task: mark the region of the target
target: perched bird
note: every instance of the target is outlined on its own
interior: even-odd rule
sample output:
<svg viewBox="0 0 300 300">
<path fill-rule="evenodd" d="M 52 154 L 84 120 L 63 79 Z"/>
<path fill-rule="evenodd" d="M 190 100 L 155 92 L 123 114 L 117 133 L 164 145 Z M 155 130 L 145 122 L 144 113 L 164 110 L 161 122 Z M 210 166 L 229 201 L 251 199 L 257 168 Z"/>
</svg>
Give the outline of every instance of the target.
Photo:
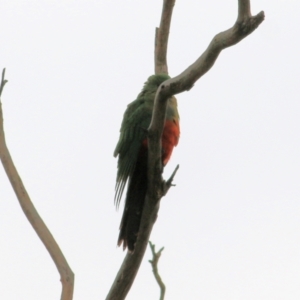
<svg viewBox="0 0 300 300">
<path fill-rule="evenodd" d="M 118 167 L 116 183 L 115 199 L 115 203 L 118 208 L 127 180 L 129 181 L 127 191 L 124 210 L 120 226 L 120 231 L 118 241 L 119 246 L 123 243 L 124 251 L 127 246 L 129 251 L 133 252 L 137 238 L 147 189 L 147 155 L 148 151 L 147 130 L 150 125 L 156 92 L 161 83 L 170 78 L 168 75 L 163 74 L 153 75 L 149 77 L 137 99 L 129 104 L 124 114 L 121 126 L 119 139 L 113 155 L 118 158 Z M 173 95 L 168 101 L 165 123 L 162 138 L 162 163 L 164 167 L 170 158 L 173 149 L 178 143 L 180 133 L 179 122 L 179 115 L 177 109 L 177 100 Z"/>
</svg>

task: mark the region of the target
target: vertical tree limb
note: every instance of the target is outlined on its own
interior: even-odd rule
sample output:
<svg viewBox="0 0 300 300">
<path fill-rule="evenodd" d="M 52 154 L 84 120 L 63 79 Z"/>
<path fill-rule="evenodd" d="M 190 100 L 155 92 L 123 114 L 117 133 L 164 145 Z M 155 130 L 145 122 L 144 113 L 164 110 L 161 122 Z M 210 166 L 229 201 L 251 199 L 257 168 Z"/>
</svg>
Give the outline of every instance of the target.
<svg viewBox="0 0 300 300">
<path fill-rule="evenodd" d="M 169 34 L 173 8 L 175 4 L 175 0 L 163 0 L 163 6 L 161 16 L 160 27 L 156 28 L 155 37 L 155 74 L 168 74 L 167 57 L 167 51 Z"/>
<path fill-rule="evenodd" d="M 39 215 L 32 202 L 20 177 L 14 164 L 6 144 L 3 123 L 3 117 L 1 99 L 2 92 L 7 80 L 5 80 L 5 69 L 3 69 L 0 90 L 0 158 L 4 168 L 14 190 L 21 207 L 25 215 L 37 234 L 48 251 L 57 268 L 60 275 L 61 276 L 62 288 L 61 300 L 73 300 L 74 278 L 74 274 L 68 264 L 63 254 L 51 233 L 42 219 Z"/>
<path fill-rule="evenodd" d="M 251 11 L 250 4 L 250 0 L 239 0 L 238 3 L 238 21 L 243 21 L 243 20 L 251 17 Z"/>
</svg>

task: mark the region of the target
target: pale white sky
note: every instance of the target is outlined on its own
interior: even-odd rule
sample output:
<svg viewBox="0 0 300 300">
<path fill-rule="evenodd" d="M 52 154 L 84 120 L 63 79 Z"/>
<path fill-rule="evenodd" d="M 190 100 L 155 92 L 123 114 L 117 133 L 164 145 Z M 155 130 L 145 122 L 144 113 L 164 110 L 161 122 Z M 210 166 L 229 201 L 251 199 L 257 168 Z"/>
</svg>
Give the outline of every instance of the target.
<svg viewBox="0 0 300 300">
<path fill-rule="evenodd" d="M 163 200 L 151 239 L 158 247 L 165 246 L 159 267 L 167 288 L 166 299 L 258 300 L 300 299 L 300 161 L 299 42 L 300 30 L 299 17 L 300 3 L 295 0 L 252 0 L 253 14 L 265 10 L 266 20 L 251 36 L 221 54 L 212 70 L 199 81 L 190 92 L 178 95 L 181 123 L 181 140 L 164 175 L 169 176 L 176 164 L 180 164 L 174 187 Z M 162 0 L 69 1 L 63 0 L 41 1 L 2 0 L 0 14 L 0 68 L 6 67 L 8 81 L 2 98 L 8 146 L 22 178 L 35 205 L 58 242 L 76 276 L 74 300 L 89 299 L 104 299 L 124 256 L 123 251 L 116 247 L 121 211 L 116 212 L 113 204 L 116 164 L 112 154 L 117 141 L 122 116 L 127 104 L 135 99 L 147 77 L 153 73 L 153 51 L 154 29 L 159 23 Z M 0 266 L 0 299 L 59 299 L 61 290 L 59 275 L 48 254 L 24 216 L 4 172 L 0 167 Z M 169 67 L 171 76 L 177 75 L 201 54 L 215 34 L 230 27 L 236 20 L 237 1 L 214 0 L 210 1 L 178 0 L 174 10 L 169 46 Z M 152 257 L 148 251 L 134 285 L 127 299 L 157 300 L 160 294 L 147 260 Z"/>
</svg>

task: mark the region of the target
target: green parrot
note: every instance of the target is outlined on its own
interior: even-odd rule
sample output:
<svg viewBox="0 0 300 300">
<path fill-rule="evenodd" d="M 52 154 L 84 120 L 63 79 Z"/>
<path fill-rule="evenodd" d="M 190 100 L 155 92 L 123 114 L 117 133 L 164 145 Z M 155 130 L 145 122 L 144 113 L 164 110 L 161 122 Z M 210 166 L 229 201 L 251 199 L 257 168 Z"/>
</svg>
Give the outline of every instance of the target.
<svg viewBox="0 0 300 300">
<path fill-rule="evenodd" d="M 137 99 L 129 104 L 124 114 L 121 126 L 119 139 L 113 155 L 118 158 L 118 167 L 115 192 L 115 203 L 118 208 L 127 180 L 128 184 L 124 210 L 120 226 L 120 231 L 118 239 L 118 246 L 123 245 L 124 251 L 127 246 L 129 251 L 133 252 L 137 238 L 147 189 L 147 152 L 148 147 L 147 134 L 147 130 L 150 125 L 156 92 L 161 83 L 170 78 L 168 75 L 162 74 L 150 76 L 144 86 Z M 178 143 L 180 133 L 179 122 L 179 115 L 177 109 L 177 101 L 174 96 L 168 99 L 168 103 L 164 128 L 162 136 L 162 163 L 164 167 L 170 158 L 173 149 Z"/>
</svg>

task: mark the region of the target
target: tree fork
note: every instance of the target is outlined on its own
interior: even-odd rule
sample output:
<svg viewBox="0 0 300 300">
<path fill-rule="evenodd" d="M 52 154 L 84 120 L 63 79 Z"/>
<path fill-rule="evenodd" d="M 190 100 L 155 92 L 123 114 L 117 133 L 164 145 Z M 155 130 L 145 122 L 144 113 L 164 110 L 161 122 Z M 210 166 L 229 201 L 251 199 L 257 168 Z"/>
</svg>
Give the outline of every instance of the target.
<svg viewBox="0 0 300 300">
<path fill-rule="evenodd" d="M 6 144 L 5 135 L 3 125 L 3 119 L 1 97 L 4 87 L 7 82 L 5 79 L 5 69 L 3 69 L 0 90 L 0 157 L 1 161 L 22 209 L 29 222 L 44 245 L 49 253 L 53 261 L 54 262 L 61 277 L 62 289 L 61 300 L 73 300 L 74 280 L 74 275 L 57 243 L 51 233 L 42 219 L 39 215 L 30 198 L 14 164 Z"/>
</svg>

